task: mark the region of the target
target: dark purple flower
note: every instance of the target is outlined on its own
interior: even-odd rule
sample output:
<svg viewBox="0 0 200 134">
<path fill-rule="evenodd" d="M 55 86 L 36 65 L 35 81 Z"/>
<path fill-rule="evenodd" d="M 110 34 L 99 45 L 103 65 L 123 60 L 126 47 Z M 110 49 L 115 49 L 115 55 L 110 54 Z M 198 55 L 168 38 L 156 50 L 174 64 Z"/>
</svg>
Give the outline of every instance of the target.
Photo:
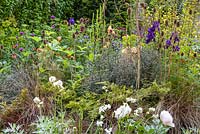
<svg viewBox="0 0 200 134">
<path fill-rule="evenodd" d="M 158 21 L 154 21 L 153 23 L 153 27 L 158 29 L 159 32 L 160 30 L 160 23 Z"/>
<path fill-rule="evenodd" d="M 171 45 L 171 41 L 169 40 L 167 40 L 166 43 L 167 46 L 170 46 Z"/>
<path fill-rule="evenodd" d="M 55 19 L 55 16 L 53 15 L 52 14 L 51 19 Z"/>
<path fill-rule="evenodd" d="M 159 32 L 160 30 L 160 23 L 158 21 L 154 21 L 156 22 L 153 22 L 153 26 L 149 28 L 148 29 L 148 33 L 146 37 L 147 39 L 146 40 L 146 44 L 150 43 L 151 41 L 155 41 L 155 32 L 157 28 Z"/>
<path fill-rule="evenodd" d="M 177 44 L 176 46 L 173 46 L 173 51 L 175 52 L 180 50 L 180 48 Z"/>
<path fill-rule="evenodd" d="M 20 35 L 24 35 L 24 32 L 20 32 Z"/>
<path fill-rule="evenodd" d="M 179 42 L 180 41 L 177 35 L 174 39 L 174 43 Z"/>
<path fill-rule="evenodd" d="M 33 37 L 36 35 L 33 33 L 29 34 Z"/>
<path fill-rule="evenodd" d="M 25 49 L 21 47 L 22 48 L 19 48 L 20 53 L 21 52 Z"/>
<path fill-rule="evenodd" d="M 71 25 L 74 25 L 75 23 L 75 22 L 74 18 L 70 18 L 68 22 L 70 26 Z"/>
</svg>

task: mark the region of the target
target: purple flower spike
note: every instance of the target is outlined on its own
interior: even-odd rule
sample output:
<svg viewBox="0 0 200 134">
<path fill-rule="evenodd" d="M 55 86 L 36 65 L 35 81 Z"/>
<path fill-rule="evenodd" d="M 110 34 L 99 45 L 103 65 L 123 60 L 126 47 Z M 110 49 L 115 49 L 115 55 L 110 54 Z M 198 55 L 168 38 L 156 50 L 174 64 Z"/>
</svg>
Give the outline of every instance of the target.
<svg viewBox="0 0 200 134">
<path fill-rule="evenodd" d="M 24 49 L 25 48 L 19 48 L 19 50 L 21 53 Z"/>
<path fill-rule="evenodd" d="M 24 32 L 20 32 L 20 35 L 24 35 Z"/>
<path fill-rule="evenodd" d="M 68 25 L 74 25 L 75 23 L 75 22 L 74 18 L 70 18 L 68 23 L 70 24 Z"/>
<path fill-rule="evenodd" d="M 53 15 L 52 14 L 51 19 L 55 19 L 55 16 Z"/>
</svg>

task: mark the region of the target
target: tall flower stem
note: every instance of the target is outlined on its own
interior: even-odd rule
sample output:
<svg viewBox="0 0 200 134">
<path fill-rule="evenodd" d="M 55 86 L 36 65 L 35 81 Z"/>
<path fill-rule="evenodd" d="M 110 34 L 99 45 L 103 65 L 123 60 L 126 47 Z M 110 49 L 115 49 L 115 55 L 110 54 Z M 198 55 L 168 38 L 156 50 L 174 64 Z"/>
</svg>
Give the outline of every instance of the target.
<svg viewBox="0 0 200 134">
<path fill-rule="evenodd" d="M 137 71 L 137 75 L 136 88 L 139 89 L 140 87 L 140 77 L 141 73 L 140 75 L 141 71 L 140 73 L 141 69 L 141 52 L 140 37 L 141 37 L 140 33 L 139 24 L 139 19 L 138 21 L 139 17 L 138 8 L 139 0 L 136 0 L 136 10 L 135 15 L 136 13 L 135 17 L 136 15 L 136 20 L 137 34 L 139 37 L 137 39 L 138 46 L 137 49 L 138 59 L 137 64 L 138 62 Z"/>
</svg>

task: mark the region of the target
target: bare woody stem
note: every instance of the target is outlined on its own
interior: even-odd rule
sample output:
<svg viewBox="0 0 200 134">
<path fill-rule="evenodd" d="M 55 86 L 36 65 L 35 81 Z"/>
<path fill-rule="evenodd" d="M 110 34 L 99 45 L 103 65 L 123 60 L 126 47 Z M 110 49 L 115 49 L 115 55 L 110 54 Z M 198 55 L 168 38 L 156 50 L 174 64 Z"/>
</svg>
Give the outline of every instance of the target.
<svg viewBox="0 0 200 134">
<path fill-rule="evenodd" d="M 136 25 L 138 38 L 137 39 L 138 47 L 137 48 L 138 60 L 137 64 L 138 62 L 137 66 L 138 64 L 137 69 L 137 75 L 136 88 L 139 89 L 140 87 L 140 79 L 141 71 L 140 73 L 141 69 L 141 51 L 140 38 L 141 38 L 139 26 L 139 15 L 138 10 L 139 6 L 138 8 L 139 2 L 139 0 L 136 0 L 136 10 L 135 14 L 136 20 Z"/>
</svg>

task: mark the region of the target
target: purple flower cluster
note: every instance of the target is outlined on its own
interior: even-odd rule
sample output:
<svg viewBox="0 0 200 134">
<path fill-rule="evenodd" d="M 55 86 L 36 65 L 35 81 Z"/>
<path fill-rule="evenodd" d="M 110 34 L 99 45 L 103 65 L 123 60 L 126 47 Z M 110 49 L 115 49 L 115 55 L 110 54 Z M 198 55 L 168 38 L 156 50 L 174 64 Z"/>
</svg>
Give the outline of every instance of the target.
<svg viewBox="0 0 200 134">
<path fill-rule="evenodd" d="M 158 21 L 154 21 L 153 24 L 153 26 L 148 29 L 148 33 L 146 37 L 147 39 L 146 40 L 146 44 L 150 43 L 150 42 L 155 40 L 155 34 L 156 28 L 159 32 L 160 30 L 160 23 Z"/>
<path fill-rule="evenodd" d="M 170 39 L 166 40 L 165 50 L 166 49 L 168 49 L 171 45 L 172 47 L 172 49 L 174 52 L 177 51 L 181 50 L 180 49 L 180 47 L 178 45 L 174 46 L 172 46 L 172 42 L 175 44 L 175 43 L 180 41 L 179 37 L 178 36 L 177 32 L 174 33 L 173 31 L 172 34 L 170 37 Z"/>
<path fill-rule="evenodd" d="M 74 25 L 75 23 L 75 22 L 74 18 L 70 18 L 68 22 L 69 25 Z"/>
</svg>

